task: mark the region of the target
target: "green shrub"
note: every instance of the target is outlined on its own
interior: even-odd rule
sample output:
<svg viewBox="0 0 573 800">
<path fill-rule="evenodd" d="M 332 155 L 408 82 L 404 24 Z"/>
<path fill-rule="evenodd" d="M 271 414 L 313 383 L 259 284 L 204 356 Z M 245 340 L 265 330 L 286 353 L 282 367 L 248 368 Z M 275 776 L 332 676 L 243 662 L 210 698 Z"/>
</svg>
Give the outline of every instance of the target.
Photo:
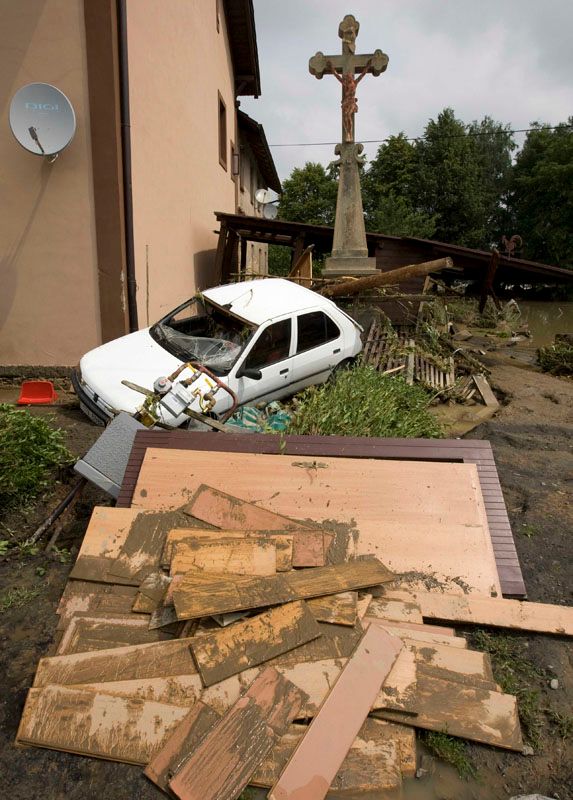
<svg viewBox="0 0 573 800">
<path fill-rule="evenodd" d="M 32 415 L 28 410 L 15 408 L 8 405 L 0 404 L 0 508 L 4 509 L 21 504 L 32 499 L 48 485 L 51 469 L 72 462 L 73 458 L 63 443 L 64 437 L 63 431 L 51 428 L 46 420 Z"/>
<path fill-rule="evenodd" d="M 537 360 L 543 371 L 549 372 L 555 375 L 569 376 L 573 374 L 573 345 L 566 342 L 558 342 L 554 344 L 537 350 Z"/>
<path fill-rule="evenodd" d="M 428 395 L 421 387 L 408 385 L 401 377 L 383 375 L 371 367 L 359 365 L 351 369 L 339 371 L 331 381 L 318 387 L 311 387 L 302 393 L 288 432 L 297 434 L 316 435 L 337 435 L 379 437 L 440 437 L 441 427 L 428 410 Z"/>
</svg>

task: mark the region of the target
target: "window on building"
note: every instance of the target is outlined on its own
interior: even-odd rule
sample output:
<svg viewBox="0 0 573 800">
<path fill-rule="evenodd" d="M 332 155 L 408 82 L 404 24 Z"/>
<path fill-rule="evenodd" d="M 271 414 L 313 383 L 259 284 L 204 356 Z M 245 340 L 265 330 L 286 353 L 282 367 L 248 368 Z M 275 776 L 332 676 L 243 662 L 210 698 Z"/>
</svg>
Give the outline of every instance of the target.
<svg viewBox="0 0 573 800">
<path fill-rule="evenodd" d="M 227 130 L 226 107 L 224 102 L 219 92 L 218 97 L 218 114 L 219 146 L 219 161 L 221 166 L 226 170 L 227 168 Z"/>
<path fill-rule="evenodd" d="M 287 319 L 270 325 L 263 331 L 253 348 L 247 357 L 245 364 L 245 368 L 250 369 L 261 369 L 289 357 L 291 334 L 291 320 Z"/>
<path fill-rule="evenodd" d="M 297 345 L 297 353 L 303 352 L 338 338 L 340 335 L 340 331 L 337 325 L 323 312 L 318 311 L 300 315 L 297 319 L 298 332 Z"/>
<path fill-rule="evenodd" d="M 240 174 L 240 158 L 238 150 L 235 147 L 234 143 L 231 140 L 230 144 L 231 154 L 231 176 L 234 182 L 238 182 L 237 181 Z"/>
</svg>

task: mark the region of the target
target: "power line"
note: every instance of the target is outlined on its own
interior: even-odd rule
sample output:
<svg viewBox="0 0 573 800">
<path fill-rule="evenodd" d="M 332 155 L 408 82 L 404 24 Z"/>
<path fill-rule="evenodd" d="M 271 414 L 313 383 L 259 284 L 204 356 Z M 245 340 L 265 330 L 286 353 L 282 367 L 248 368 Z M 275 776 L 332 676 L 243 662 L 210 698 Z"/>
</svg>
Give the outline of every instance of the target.
<svg viewBox="0 0 573 800">
<path fill-rule="evenodd" d="M 431 138 L 435 139 L 451 139 L 498 135 L 505 135 L 519 133 L 526 133 L 541 130 L 555 130 L 561 128 L 572 128 L 573 125 L 563 123 L 555 126 L 543 126 L 531 128 L 483 132 L 469 132 L 462 134 L 442 135 Z M 269 147 L 300 147 L 323 146 L 332 146 L 339 143 L 331 140 L 330 142 L 283 143 L 269 144 Z M 366 144 L 372 143 L 379 144 L 387 142 L 394 137 L 386 137 L 385 139 L 377 140 L 361 140 L 361 143 Z M 428 137 L 421 136 L 417 137 L 405 138 L 405 141 L 414 142 L 427 140 Z"/>
</svg>

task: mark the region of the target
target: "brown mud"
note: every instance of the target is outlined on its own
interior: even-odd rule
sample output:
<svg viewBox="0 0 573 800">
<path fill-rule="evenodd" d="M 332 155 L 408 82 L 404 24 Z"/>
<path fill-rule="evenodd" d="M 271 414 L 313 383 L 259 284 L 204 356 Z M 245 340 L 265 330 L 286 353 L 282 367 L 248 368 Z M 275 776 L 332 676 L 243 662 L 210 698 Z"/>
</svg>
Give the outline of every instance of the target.
<svg viewBox="0 0 573 800">
<path fill-rule="evenodd" d="M 0 796 L 16 800 L 96 800 L 113 795 L 116 800 L 148 800 L 164 796 L 142 776 L 141 768 L 37 748 L 16 747 L 14 741 L 28 687 L 31 683 L 39 658 L 47 654 L 54 639 L 57 620 L 55 611 L 94 505 L 109 504 L 107 497 L 89 486 L 63 522 L 55 553 L 44 554 L 45 538 L 36 555 L 21 553 L 0 561 L 0 674 L 3 680 L 0 707 Z M 467 438 L 488 438 L 492 444 L 530 600 L 570 605 L 573 601 L 573 382 L 543 374 L 530 366 L 531 359 L 514 348 L 511 354 L 491 353 L 484 357 L 491 371 L 490 383 L 503 405 L 493 418 L 470 433 Z M 470 744 L 467 750 L 478 770 L 477 779 L 461 780 L 453 768 L 434 759 L 424 759 L 424 776 L 406 783 L 402 797 L 414 800 L 505 800 L 513 795 L 539 793 L 562 800 L 573 800 L 573 733 L 563 740 L 546 712 L 573 716 L 573 648 L 570 640 L 538 635 L 520 637 L 540 675 L 529 687 L 538 692 L 541 724 L 540 741 L 531 757 Z M 30 509 L 0 517 L 0 539 L 26 540 L 65 494 L 74 478 L 71 471 Z M 68 448 L 81 456 L 102 432 L 83 416 L 70 396 L 63 394 L 57 407 L 34 409 L 33 414 L 55 417 L 55 425 L 65 430 Z M 17 588 L 24 590 L 18 602 L 7 603 L 8 593 Z M 559 689 L 549 689 L 550 678 L 558 678 Z M 8 390 L 2 390 L 2 401 L 12 401 Z M 257 790 L 252 796 L 265 796 Z"/>
</svg>

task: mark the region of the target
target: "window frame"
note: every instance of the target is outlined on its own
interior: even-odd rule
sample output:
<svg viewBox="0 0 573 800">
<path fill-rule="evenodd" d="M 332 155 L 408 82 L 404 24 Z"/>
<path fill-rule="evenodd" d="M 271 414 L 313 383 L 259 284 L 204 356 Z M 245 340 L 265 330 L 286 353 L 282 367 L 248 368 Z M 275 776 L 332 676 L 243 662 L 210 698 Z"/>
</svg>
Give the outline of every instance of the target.
<svg viewBox="0 0 573 800">
<path fill-rule="evenodd" d="M 342 337 L 343 331 L 337 322 L 327 313 L 322 309 L 314 309 L 316 310 L 302 312 L 296 315 L 296 342 L 294 350 L 294 355 L 297 356 L 301 355 L 319 347 L 329 344 L 336 341 Z M 310 314 L 321 314 L 335 326 L 338 331 L 338 335 L 332 338 L 326 339 L 302 350 L 299 349 L 299 343 L 300 339 L 299 334 L 299 320 L 303 317 L 312 315 Z"/>
<path fill-rule="evenodd" d="M 240 363 L 235 365 L 235 375 L 244 369 L 256 369 L 263 370 L 287 360 L 293 356 L 294 325 L 292 315 L 288 315 L 279 319 L 274 319 L 258 329 L 256 338 L 253 339 L 248 350 L 244 353 Z M 272 326 L 285 322 L 290 322 L 290 340 L 287 355 L 277 360 L 260 367 L 249 367 L 247 362 L 256 346 L 259 341 L 268 329 Z"/>
<path fill-rule="evenodd" d="M 218 134 L 219 164 L 226 172 L 228 168 L 227 139 L 227 111 L 225 102 L 220 92 L 218 90 Z"/>
</svg>

